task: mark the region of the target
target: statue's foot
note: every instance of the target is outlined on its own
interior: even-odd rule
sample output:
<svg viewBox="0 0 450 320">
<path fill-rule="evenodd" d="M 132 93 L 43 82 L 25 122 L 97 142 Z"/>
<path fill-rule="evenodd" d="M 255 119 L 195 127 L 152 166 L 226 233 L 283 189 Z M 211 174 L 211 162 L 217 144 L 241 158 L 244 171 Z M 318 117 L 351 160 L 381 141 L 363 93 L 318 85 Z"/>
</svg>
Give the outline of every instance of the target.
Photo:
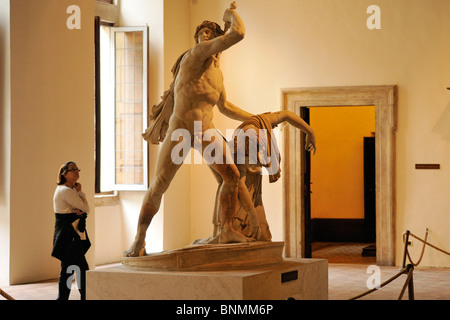
<svg viewBox="0 0 450 320">
<path fill-rule="evenodd" d="M 192 242 L 191 245 L 200 245 L 211 244 L 215 244 L 219 243 L 219 235 L 213 236 L 213 235 L 208 238 L 204 239 L 197 239 Z"/>
<path fill-rule="evenodd" d="M 249 229 L 248 233 L 246 235 L 247 237 L 252 238 L 259 240 L 260 240 L 261 236 L 261 230 L 259 226 L 259 225 L 255 226 L 250 226 Z"/>
<path fill-rule="evenodd" d="M 255 239 L 246 237 L 240 233 L 236 232 L 236 231 L 229 227 L 224 227 L 219 235 L 219 243 L 223 244 L 228 243 L 246 243 L 256 241 Z"/>
<path fill-rule="evenodd" d="M 142 256 L 146 255 L 145 246 L 145 241 L 135 240 L 128 249 L 124 252 L 123 256 L 126 257 L 135 257 Z"/>
</svg>

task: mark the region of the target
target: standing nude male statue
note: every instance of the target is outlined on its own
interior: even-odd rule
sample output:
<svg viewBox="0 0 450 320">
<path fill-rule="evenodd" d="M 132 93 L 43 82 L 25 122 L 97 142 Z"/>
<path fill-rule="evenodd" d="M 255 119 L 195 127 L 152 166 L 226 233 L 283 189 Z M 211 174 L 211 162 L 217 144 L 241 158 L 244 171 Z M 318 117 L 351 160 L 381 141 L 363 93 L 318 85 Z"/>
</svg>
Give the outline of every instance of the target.
<svg viewBox="0 0 450 320">
<path fill-rule="evenodd" d="M 235 10 L 236 6 L 233 2 L 229 9 L 225 10 L 223 20 L 229 29 L 226 34 L 215 22 L 205 21 L 197 28 L 195 36 L 197 44 L 179 58 L 175 67 L 176 71 L 171 93 L 167 93 L 173 101 L 173 110 L 166 126 L 162 125 L 159 130 L 164 137 L 156 165 L 156 173 L 146 194 L 141 208 L 135 240 L 124 254 L 126 256 L 138 256 L 143 248 L 147 229 L 160 206 L 161 199 L 181 165 L 173 161 L 171 155 L 174 148 L 181 141 L 171 141 L 172 133 L 178 129 L 187 130 L 191 135 L 190 147 L 195 147 L 194 139 L 201 139 L 201 154 L 207 148 L 216 150 L 215 159 L 219 158 L 223 160 L 209 164 L 211 169 L 221 176 L 223 180 L 219 196 L 221 209 L 222 225 L 219 243 L 242 242 L 250 242 L 259 235 L 259 226 L 256 214 L 246 187 L 240 183 L 239 172 L 235 164 L 226 160 L 231 157 L 226 141 L 219 135 L 206 138 L 202 135 L 207 131 L 211 132 L 214 127 L 212 120 L 213 116 L 213 108 L 216 104 L 220 112 L 235 120 L 244 121 L 254 116 L 227 101 L 223 81 L 223 76 L 218 64 L 219 54 L 243 39 L 245 31 L 244 24 Z M 240 200 L 252 215 L 251 230 L 248 234 L 249 238 L 233 230 L 232 219 L 238 200 L 238 191 Z M 203 126 L 201 132 L 195 132 L 193 124 L 199 120 Z M 157 139 L 162 140 L 161 136 Z"/>
</svg>

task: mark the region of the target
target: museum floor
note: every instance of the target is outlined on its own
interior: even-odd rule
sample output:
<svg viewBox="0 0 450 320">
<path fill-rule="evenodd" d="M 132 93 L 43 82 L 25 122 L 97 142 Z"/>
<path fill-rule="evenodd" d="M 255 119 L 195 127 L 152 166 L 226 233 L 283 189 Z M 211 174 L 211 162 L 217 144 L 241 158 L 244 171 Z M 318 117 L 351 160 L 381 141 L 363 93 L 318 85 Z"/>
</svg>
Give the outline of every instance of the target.
<svg viewBox="0 0 450 320">
<path fill-rule="evenodd" d="M 324 258 L 329 260 L 329 289 L 329 300 L 346 300 L 367 291 L 367 280 L 372 273 L 367 273 L 368 266 L 375 264 L 375 257 L 361 257 L 361 249 L 368 244 L 343 243 L 314 243 L 313 248 L 313 258 Z M 450 300 L 450 268 L 423 268 L 415 267 L 413 278 L 414 282 L 414 292 L 416 300 Z M 50 280 L 37 283 L 9 286 L 0 286 L 1 289 L 17 300 L 54 300 L 57 295 L 57 280 Z M 403 275 L 386 286 L 360 299 L 363 300 L 397 300 L 407 276 Z M 389 267 L 381 266 L 381 282 L 385 281 L 398 273 L 400 267 Z M 78 290 L 72 290 L 70 300 L 79 300 Z M 402 299 L 408 299 L 407 291 Z M 5 299 L 0 296 L 0 301 Z M 101 266 L 100 268 L 109 266 Z"/>
</svg>

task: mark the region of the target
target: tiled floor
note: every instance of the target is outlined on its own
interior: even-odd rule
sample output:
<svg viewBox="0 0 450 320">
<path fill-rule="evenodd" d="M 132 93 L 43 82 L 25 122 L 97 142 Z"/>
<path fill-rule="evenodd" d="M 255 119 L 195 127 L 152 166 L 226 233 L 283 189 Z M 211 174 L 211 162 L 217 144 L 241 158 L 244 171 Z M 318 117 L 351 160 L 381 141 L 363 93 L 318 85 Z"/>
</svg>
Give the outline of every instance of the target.
<svg viewBox="0 0 450 320">
<path fill-rule="evenodd" d="M 329 300 L 347 300 L 365 292 L 368 290 L 367 283 L 370 277 L 374 275 L 373 270 L 368 269 L 369 265 L 333 263 L 329 265 Z M 415 268 L 413 274 L 414 296 L 415 300 L 450 300 L 450 268 Z M 408 276 L 404 274 L 385 286 L 374 292 L 359 299 L 361 300 L 397 300 Z M 380 284 L 394 276 L 400 271 L 400 267 L 392 267 L 380 266 Z M 408 291 L 406 290 L 403 296 L 403 300 L 408 300 Z M 372 286 L 372 281 L 368 283 Z"/>
<path fill-rule="evenodd" d="M 56 300 L 58 293 L 58 286 L 57 279 L 53 279 L 51 280 L 43 281 L 36 283 L 25 284 L 8 286 L 0 286 L 0 288 L 15 300 Z M 80 300 L 80 294 L 78 290 L 74 280 L 72 285 L 72 289 L 70 295 L 69 300 Z M 110 265 L 102 266 L 97 267 L 97 269 L 112 266 L 115 264 Z M 0 295 L 0 300 L 6 300 L 4 297 Z"/>
<path fill-rule="evenodd" d="M 358 264 L 370 264 L 368 265 L 376 264 L 376 257 L 363 257 L 361 254 L 363 249 L 371 244 L 367 243 L 353 243 L 319 242 L 312 242 L 312 258 L 320 258 L 327 259 L 329 263 L 335 263 Z"/>
<path fill-rule="evenodd" d="M 336 244 L 323 243 L 314 245 L 313 258 L 325 258 L 329 260 L 329 300 L 348 300 L 368 290 L 367 283 L 370 277 L 376 274 L 368 268 L 375 265 L 375 257 L 361 257 L 361 250 L 364 244 Z M 413 275 L 415 300 L 450 300 L 450 268 L 425 268 L 415 267 Z M 57 295 L 57 284 L 56 280 L 39 283 L 9 286 L 0 286 L 3 290 L 17 300 L 55 300 Z M 386 286 L 360 299 L 362 300 L 397 300 L 406 279 L 406 275 L 402 275 Z M 379 269 L 380 281 L 382 283 L 398 273 L 401 268 L 381 266 Z M 80 298 L 75 284 L 71 293 L 70 300 L 76 300 Z M 407 290 L 402 299 L 408 299 Z M 0 301 L 5 299 L 0 296 Z"/>
<path fill-rule="evenodd" d="M 375 277 L 376 257 L 363 257 L 361 254 L 363 249 L 371 244 L 361 243 L 312 243 L 312 257 L 328 259 L 329 265 L 329 300 L 346 300 L 357 296 L 369 290 L 368 285 L 372 288 L 373 284 L 371 280 Z M 421 268 L 420 265 L 414 269 L 413 274 L 414 298 L 417 300 L 450 300 L 450 268 Z M 397 300 L 407 279 L 407 275 L 403 274 L 393 281 L 378 290 L 360 298 L 360 300 Z M 379 266 L 380 283 L 383 283 L 400 272 L 401 267 L 395 267 Z M 403 295 L 403 299 L 408 299 L 408 292 L 407 289 Z"/>
<path fill-rule="evenodd" d="M 27 284 L 2 287 L 2 290 L 16 300 L 56 300 L 58 291 L 57 280 L 48 280 L 43 282 Z M 73 285 L 70 297 L 70 300 L 80 300 L 80 295 L 75 285 Z M 2 296 L 0 299 L 4 299 Z"/>
</svg>

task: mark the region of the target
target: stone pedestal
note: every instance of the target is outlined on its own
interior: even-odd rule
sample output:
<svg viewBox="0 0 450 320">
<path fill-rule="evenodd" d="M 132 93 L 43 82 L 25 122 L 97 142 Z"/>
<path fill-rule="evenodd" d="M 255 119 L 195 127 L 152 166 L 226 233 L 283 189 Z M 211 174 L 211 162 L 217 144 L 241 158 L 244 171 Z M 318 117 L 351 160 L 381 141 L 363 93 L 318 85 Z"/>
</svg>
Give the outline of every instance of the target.
<svg viewBox="0 0 450 320">
<path fill-rule="evenodd" d="M 135 270 L 146 271 L 209 271 L 232 270 L 241 270 L 245 269 L 279 265 L 283 260 L 282 254 L 283 252 L 284 242 L 260 241 L 246 243 L 216 244 L 208 245 L 192 245 L 182 248 L 136 257 L 122 257 L 122 264 Z"/>
<path fill-rule="evenodd" d="M 315 300 L 328 298 L 328 262 L 323 259 L 285 259 L 280 263 L 274 266 L 268 266 L 242 270 L 200 271 L 142 271 L 120 266 L 91 271 L 87 271 L 87 299 L 92 300 L 139 300 L 269 300 L 284 300 L 288 298 Z"/>
</svg>

